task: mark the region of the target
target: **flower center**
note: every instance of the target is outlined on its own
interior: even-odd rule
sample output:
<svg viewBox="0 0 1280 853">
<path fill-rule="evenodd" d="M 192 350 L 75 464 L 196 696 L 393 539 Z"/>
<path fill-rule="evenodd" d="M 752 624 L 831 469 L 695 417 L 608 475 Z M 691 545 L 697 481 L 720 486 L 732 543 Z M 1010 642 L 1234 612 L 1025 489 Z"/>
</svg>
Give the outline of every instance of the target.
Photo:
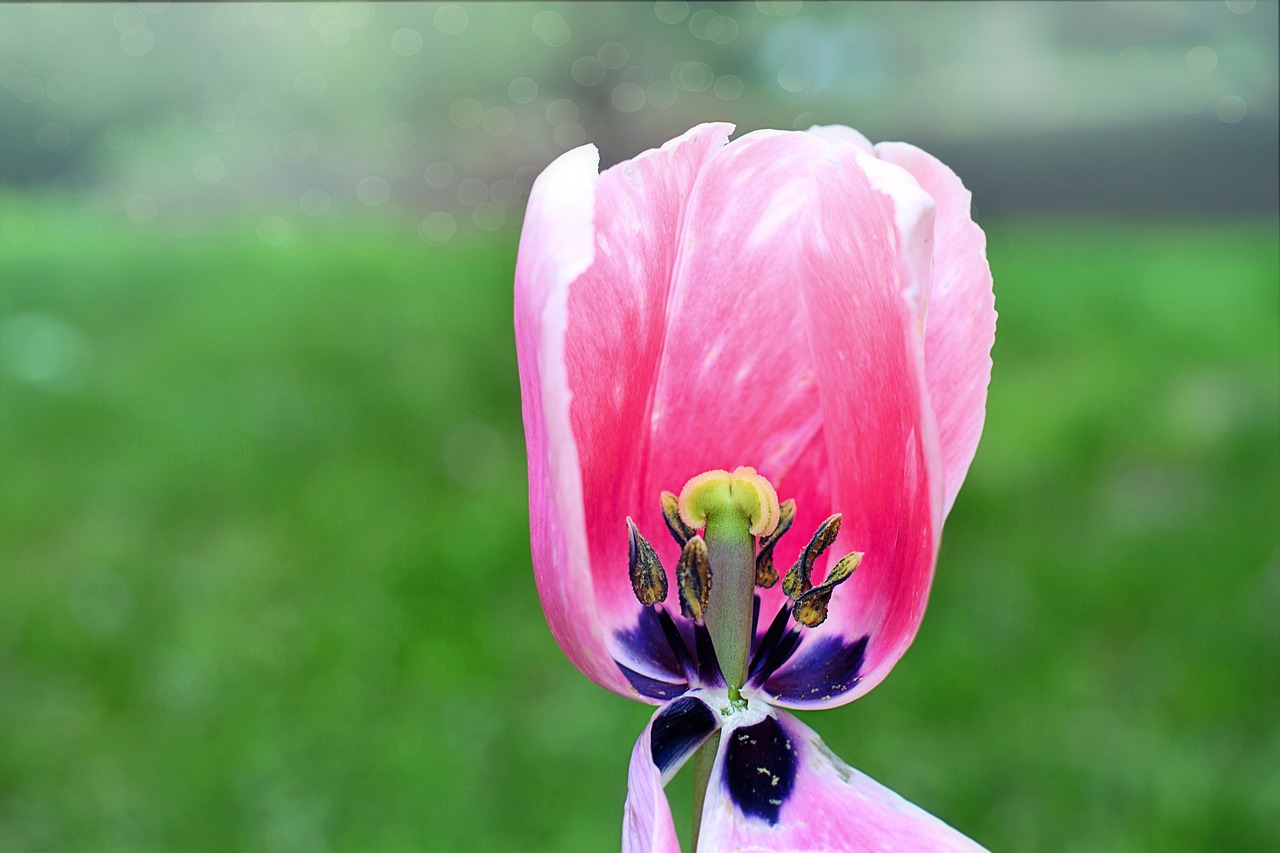
<svg viewBox="0 0 1280 853">
<path fill-rule="evenodd" d="M 683 550 L 676 569 L 676 584 L 683 617 L 705 625 L 732 703 L 742 703 L 741 690 L 747 679 L 757 617 L 755 587 L 771 588 L 780 579 L 773 563 L 774 547 L 794 522 L 795 501 L 779 502 L 773 485 L 751 467 L 740 467 L 733 471 L 711 470 L 688 480 L 678 497 L 668 491 L 661 494 L 662 511 L 669 531 Z M 791 601 L 782 607 L 800 624 L 813 629 L 825 620 L 833 589 L 851 575 L 864 555 L 854 551 L 837 562 L 820 585 L 811 582 L 815 561 L 836 540 L 842 517 L 837 513 L 824 521 L 783 578 L 783 590 Z M 664 601 L 668 593 L 668 578 L 653 548 L 628 517 L 630 575 L 634 593 L 642 605 L 651 606 Z"/>
</svg>

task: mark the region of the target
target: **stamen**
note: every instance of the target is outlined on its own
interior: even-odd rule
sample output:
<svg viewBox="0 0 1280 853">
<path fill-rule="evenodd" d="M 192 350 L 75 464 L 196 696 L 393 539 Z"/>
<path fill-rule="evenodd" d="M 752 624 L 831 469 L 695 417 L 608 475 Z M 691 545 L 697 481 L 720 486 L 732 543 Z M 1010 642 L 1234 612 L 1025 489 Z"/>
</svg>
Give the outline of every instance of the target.
<svg viewBox="0 0 1280 853">
<path fill-rule="evenodd" d="M 779 540 L 793 525 L 795 513 L 795 500 L 789 499 L 779 505 L 779 521 L 773 532 L 759 539 L 755 566 L 756 570 L 755 585 L 765 588 L 770 588 L 776 584 L 779 578 L 773 560 L 773 549 Z"/>
<path fill-rule="evenodd" d="M 649 606 L 665 600 L 668 592 L 668 584 L 665 572 L 654 549 L 642 535 L 629 516 L 627 522 L 629 533 L 629 573 L 634 594 L 642 605 Z"/>
<path fill-rule="evenodd" d="M 681 520 L 679 513 L 679 499 L 673 492 L 663 491 L 660 497 L 662 510 L 667 527 L 673 537 L 682 548 L 696 532 L 686 524 Z"/>
<path fill-rule="evenodd" d="M 841 515 L 837 513 L 826 519 L 819 527 L 808 544 L 802 551 L 783 580 L 783 590 L 793 600 L 798 600 L 800 596 L 812 589 L 811 575 L 815 561 L 836 540 L 841 524 Z"/>
<path fill-rule="evenodd" d="M 676 571 L 682 616 L 698 622 L 702 621 L 708 605 L 713 581 L 708 552 L 705 542 L 700 536 L 695 535 L 685 544 Z"/>
<path fill-rule="evenodd" d="M 839 560 L 822 583 L 801 595 L 796 599 L 792 614 L 796 621 L 810 628 L 818 626 L 827 618 L 830 599 L 834 588 L 851 576 L 863 558 L 863 552 L 852 552 Z"/>
</svg>

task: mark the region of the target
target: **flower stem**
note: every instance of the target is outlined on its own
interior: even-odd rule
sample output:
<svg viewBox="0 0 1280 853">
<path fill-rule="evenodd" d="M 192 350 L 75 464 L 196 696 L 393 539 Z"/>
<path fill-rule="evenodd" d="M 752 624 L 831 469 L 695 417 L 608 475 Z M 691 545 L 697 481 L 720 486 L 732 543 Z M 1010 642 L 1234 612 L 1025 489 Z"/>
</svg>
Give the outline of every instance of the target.
<svg viewBox="0 0 1280 853">
<path fill-rule="evenodd" d="M 755 574 L 755 539 L 749 530 L 750 520 L 734 510 L 709 515 L 704 533 L 712 576 L 710 595 L 705 621 L 731 700 L 736 704 L 741 702 L 740 690 L 745 682 L 750 652 Z"/>
<path fill-rule="evenodd" d="M 695 754 L 694 779 L 694 792 L 691 845 L 691 853 L 697 853 L 702 815 L 707 790 L 720 741 L 720 730 L 718 730 L 700 746 Z"/>
</svg>

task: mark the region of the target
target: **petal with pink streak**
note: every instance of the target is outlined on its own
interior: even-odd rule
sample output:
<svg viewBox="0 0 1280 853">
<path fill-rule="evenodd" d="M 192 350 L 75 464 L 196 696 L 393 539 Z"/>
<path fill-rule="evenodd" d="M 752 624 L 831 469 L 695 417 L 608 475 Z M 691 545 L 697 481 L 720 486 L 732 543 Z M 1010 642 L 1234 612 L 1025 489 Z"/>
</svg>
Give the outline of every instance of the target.
<svg viewBox="0 0 1280 853">
<path fill-rule="evenodd" d="M 864 671 L 845 693 L 824 693 L 801 704 L 817 707 L 844 703 L 878 683 L 902 654 L 918 628 L 931 578 L 942 496 L 940 458 L 924 385 L 922 324 L 918 311 L 926 285 L 932 205 L 918 189 L 913 207 L 881 188 L 887 181 L 915 184 L 905 170 L 876 162 L 855 142 L 802 133 L 760 132 L 736 140 L 707 162 L 690 196 L 669 305 L 662 366 L 649 416 L 647 464 L 640 495 L 654 494 L 706 469 L 751 464 L 776 484 L 780 497 L 797 499 L 796 525 L 774 552 L 780 566 L 786 567 L 824 516 L 839 510 L 845 522 L 831 557 L 856 549 L 867 554 L 855 576 L 835 592 L 828 621 L 810 633 L 852 645 L 869 635 Z M 780 593 L 777 587 L 762 594 L 762 619 L 777 611 Z M 641 511 L 626 505 L 619 514 Z"/>
<path fill-rule="evenodd" d="M 719 726 L 718 714 L 696 696 L 685 696 L 666 705 L 655 712 L 633 749 L 628 778 L 628 793 L 624 809 L 622 850 L 626 853 L 679 853 L 680 848 L 664 786 Z"/>
<path fill-rule="evenodd" d="M 625 656 L 614 635 L 637 616 L 639 608 L 628 582 L 626 512 L 616 511 L 624 496 L 634 505 L 643 444 L 640 433 L 660 355 L 667 296 L 686 199 L 705 158 L 726 141 L 731 125 L 702 125 L 662 147 L 596 175 L 596 152 L 589 146 L 564 154 L 541 175 L 531 192 L 516 270 L 516 332 L 529 463 L 531 532 L 535 576 L 547 619 L 564 652 L 594 681 L 625 696 L 638 697 L 615 664 L 614 655 Z M 661 530 L 657 509 L 644 513 L 643 531 Z M 657 508 L 657 492 L 648 501 Z"/>
<path fill-rule="evenodd" d="M 985 235 L 970 217 L 971 194 L 951 170 L 931 155 L 904 143 L 880 143 L 874 150 L 879 159 L 905 168 L 933 198 L 937 208 L 934 235 L 932 290 L 929 303 L 925 347 L 926 378 L 937 423 L 946 476 L 945 510 L 949 512 L 973 458 L 983 427 L 996 319 L 991 273 L 986 257 Z"/>
<path fill-rule="evenodd" d="M 702 814 L 700 846 L 708 850 L 821 852 L 887 850 L 912 851 L 981 851 L 982 846 L 838 759 L 811 728 L 785 712 L 775 711 L 763 721 L 724 727 Z"/>
</svg>

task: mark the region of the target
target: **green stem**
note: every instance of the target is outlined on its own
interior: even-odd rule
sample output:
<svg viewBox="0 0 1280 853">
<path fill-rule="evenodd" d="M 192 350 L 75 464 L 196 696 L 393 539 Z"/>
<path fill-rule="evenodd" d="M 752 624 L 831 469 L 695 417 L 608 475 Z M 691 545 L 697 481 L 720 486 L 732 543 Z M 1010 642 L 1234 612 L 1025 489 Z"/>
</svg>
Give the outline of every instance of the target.
<svg viewBox="0 0 1280 853">
<path fill-rule="evenodd" d="M 697 853 L 702 815 L 707 789 L 718 750 L 720 739 L 720 732 L 718 728 L 715 733 L 699 747 L 695 754 L 694 781 L 694 794 L 692 828 L 691 853 Z"/>
<path fill-rule="evenodd" d="M 750 521 L 738 511 L 731 510 L 708 516 L 704 533 L 712 577 L 711 589 L 705 620 L 731 700 L 736 704 L 741 701 L 740 690 L 746 679 L 751 640 L 755 574 L 755 540 L 749 529 Z"/>
</svg>

